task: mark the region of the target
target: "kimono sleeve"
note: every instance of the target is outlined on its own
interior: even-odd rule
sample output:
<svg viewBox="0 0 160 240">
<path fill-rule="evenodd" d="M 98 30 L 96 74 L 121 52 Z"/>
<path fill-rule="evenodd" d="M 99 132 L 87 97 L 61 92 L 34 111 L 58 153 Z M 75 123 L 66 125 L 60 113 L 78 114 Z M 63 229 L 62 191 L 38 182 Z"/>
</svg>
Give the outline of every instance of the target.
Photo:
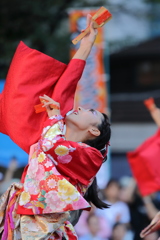
<svg viewBox="0 0 160 240">
<path fill-rule="evenodd" d="M 73 165 L 72 166 L 72 171 L 74 171 L 78 180 L 79 181 L 83 184 L 85 185 L 89 185 L 97 173 L 101 166 L 103 162 L 103 158 L 101 154 L 98 150 L 91 147 L 83 148 L 79 147 L 78 149 L 78 153 L 79 157 L 78 161 L 74 161 Z"/>
<path fill-rule="evenodd" d="M 86 147 L 85 144 L 82 146 L 77 143 L 69 141 L 63 140 L 61 139 L 54 144 L 54 148 L 50 149 L 48 152 L 54 159 L 57 163 L 56 169 L 65 177 L 71 179 L 75 184 L 79 182 L 85 185 L 88 185 L 94 176 L 95 176 L 103 162 L 103 158 L 99 151 L 91 147 Z"/>
<path fill-rule="evenodd" d="M 61 106 L 63 115 L 73 107 L 73 103 L 76 85 L 82 74 L 85 65 L 85 61 L 78 59 L 73 59 L 68 66 L 65 64 L 49 56 L 27 46 L 22 42 L 20 42 L 14 55 L 8 72 L 4 89 L 0 98 L 0 132 L 6 134 L 21 148 L 28 153 L 31 145 L 37 142 L 42 131 L 43 123 L 47 118 L 47 114 L 44 112 L 36 114 L 33 106 L 39 104 L 39 96 L 45 94 L 56 99 L 54 100 L 59 101 Z"/>
<path fill-rule="evenodd" d="M 67 65 L 49 56 L 27 46 L 21 41 L 17 48 L 13 58 L 10 65 L 5 84 L 1 97 L 0 102 L 0 132 L 9 135 L 12 140 L 21 148 L 28 153 L 31 145 L 38 141 L 42 130 L 43 123 L 47 118 L 47 114 L 44 112 L 39 114 L 35 114 L 34 105 L 39 104 L 39 96 L 45 94 L 51 97 L 55 85 L 58 80 L 67 67 Z"/>
<path fill-rule="evenodd" d="M 52 96 L 52 97 L 54 100 L 59 102 L 61 107 L 61 115 L 64 116 L 71 110 L 73 109 L 74 102 L 74 98 L 76 90 L 77 85 L 82 75 L 86 62 L 86 61 L 78 59 L 72 59 L 68 65 L 67 68 L 60 78 L 55 86 Z"/>
</svg>

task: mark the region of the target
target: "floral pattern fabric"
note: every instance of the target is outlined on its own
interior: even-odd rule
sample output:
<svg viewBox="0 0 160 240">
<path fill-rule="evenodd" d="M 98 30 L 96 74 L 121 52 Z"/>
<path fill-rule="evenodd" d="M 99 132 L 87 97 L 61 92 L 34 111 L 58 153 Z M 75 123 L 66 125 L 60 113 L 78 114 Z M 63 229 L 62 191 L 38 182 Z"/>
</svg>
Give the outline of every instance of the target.
<svg viewBox="0 0 160 240">
<path fill-rule="evenodd" d="M 103 159 L 101 155 L 97 150 L 92 148 L 85 144 L 66 141 L 63 132 L 63 118 L 60 116 L 54 116 L 45 122 L 41 138 L 38 143 L 31 146 L 28 166 L 25 169 L 22 178 L 21 184 L 13 184 L 10 188 L 0 199 L 0 234 L 2 240 L 24 240 L 33 239 L 42 240 L 54 239 L 61 240 L 63 236 L 68 240 L 76 240 L 77 237 L 73 227 L 69 221 L 69 211 L 90 208 L 90 206 L 83 196 L 88 188 L 101 165 Z"/>
<path fill-rule="evenodd" d="M 20 192 L 23 186 L 22 184 L 18 183 L 13 183 L 7 191 L 1 196 L 0 201 L 0 239 L 3 240 L 54 240 L 61 240 L 64 235 L 66 240 L 76 240 L 77 238 L 74 228 L 68 220 L 70 216 L 69 212 L 35 215 L 22 215 L 16 214 L 17 207 L 19 202 Z"/>
<path fill-rule="evenodd" d="M 71 162 L 73 157 L 72 153 L 76 152 L 77 147 L 72 145 L 65 140 L 63 134 L 63 121 L 61 116 L 54 116 L 47 120 L 42 133 L 42 136 L 38 143 L 35 147 L 34 151 L 30 157 L 29 164 L 25 177 L 23 190 L 20 197 L 19 204 L 18 213 L 22 213 L 25 208 L 25 214 L 40 214 L 55 213 L 69 211 L 73 210 L 90 208 L 90 206 L 86 200 L 82 196 L 86 191 L 88 186 L 83 185 L 78 182 L 75 186 L 68 181 L 57 169 L 59 164 L 65 165 Z M 51 149 L 52 153 L 47 152 Z M 90 182 L 93 180 L 91 178 Z"/>
</svg>

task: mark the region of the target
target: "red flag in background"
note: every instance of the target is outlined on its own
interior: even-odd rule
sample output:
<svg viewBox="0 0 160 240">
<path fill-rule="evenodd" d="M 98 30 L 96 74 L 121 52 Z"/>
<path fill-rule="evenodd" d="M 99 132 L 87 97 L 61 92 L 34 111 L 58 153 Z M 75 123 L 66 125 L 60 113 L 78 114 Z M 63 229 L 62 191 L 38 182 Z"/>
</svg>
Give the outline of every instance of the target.
<svg viewBox="0 0 160 240">
<path fill-rule="evenodd" d="M 160 129 L 158 129 L 158 130 L 154 135 L 149 138 L 143 143 L 135 150 L 127 153 L 127 157 L 133 174 L 137 182 L 140 191 L 143 197 L 144 196 L 145 196 L 160 190 Z"/>
</svg>

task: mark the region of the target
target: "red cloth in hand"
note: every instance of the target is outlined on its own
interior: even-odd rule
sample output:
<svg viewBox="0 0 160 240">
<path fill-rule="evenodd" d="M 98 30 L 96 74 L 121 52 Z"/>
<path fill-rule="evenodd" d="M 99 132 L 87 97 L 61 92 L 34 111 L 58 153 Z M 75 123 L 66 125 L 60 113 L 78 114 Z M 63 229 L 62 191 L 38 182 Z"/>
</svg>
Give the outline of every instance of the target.
<svg viewBox="0 0 160 240">
<path fill-rule="evenodd" d="M 133 175 L 137 182 L 140 191 L 142 195 L 143 196 L 150 195 L 150 194 L 160 190 L 160 130 L 159 128 L 155 135 L 149 138 L 143 143 L 135 150 L 133 152 L 129 152 L 128 151 L 127 156 Z"/>
<path fill-rule="evenodd" d="M 35 114 L 34 105 L 40 104 L 39 96 L 45 94 L 51 97 L 56 101 L 59 101 L 62 109 L 61 114 L 64 116 L 68 111 L 72 109 L 74 96 L 77 83 L 81 76 L 85 65 L 85 61 L 77 59 L 73 59 L 68 66 L 36 50 L 29 48 L 22 42 L 20 42 L 15 53 L 9 69 L 4 89 L 0 98 L 0 132 L 9 135 L 11 139 L 25 151 L 28 153 L 31 145 L 38 141 L 42 130 L 43 124 L 47 116 L 46 112 Z M 76 80 L 71 85 L 72 79 Z M 55 86 L 56 85 L 56 90 L 54 90 Z"/>
</svg>

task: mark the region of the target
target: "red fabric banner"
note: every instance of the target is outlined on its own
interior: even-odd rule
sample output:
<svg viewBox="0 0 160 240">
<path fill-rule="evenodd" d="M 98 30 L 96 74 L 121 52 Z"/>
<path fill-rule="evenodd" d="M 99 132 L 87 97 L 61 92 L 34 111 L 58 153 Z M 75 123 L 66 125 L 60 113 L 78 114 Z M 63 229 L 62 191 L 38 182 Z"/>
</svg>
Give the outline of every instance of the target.
<svg viewBox="0 0 160 240">
<path fill-rule="evenodd" d="M 127 157 L 133 174 L 137 182 L 140 191 L 143 197 L 144 196 L 149 195 L 155 192 L 160 190 L 160 129 L 158 129 L 158 130 L 154 135 L 149 138 L 143 143 L 135 150 L 127 153 Z"/>
</svg>

